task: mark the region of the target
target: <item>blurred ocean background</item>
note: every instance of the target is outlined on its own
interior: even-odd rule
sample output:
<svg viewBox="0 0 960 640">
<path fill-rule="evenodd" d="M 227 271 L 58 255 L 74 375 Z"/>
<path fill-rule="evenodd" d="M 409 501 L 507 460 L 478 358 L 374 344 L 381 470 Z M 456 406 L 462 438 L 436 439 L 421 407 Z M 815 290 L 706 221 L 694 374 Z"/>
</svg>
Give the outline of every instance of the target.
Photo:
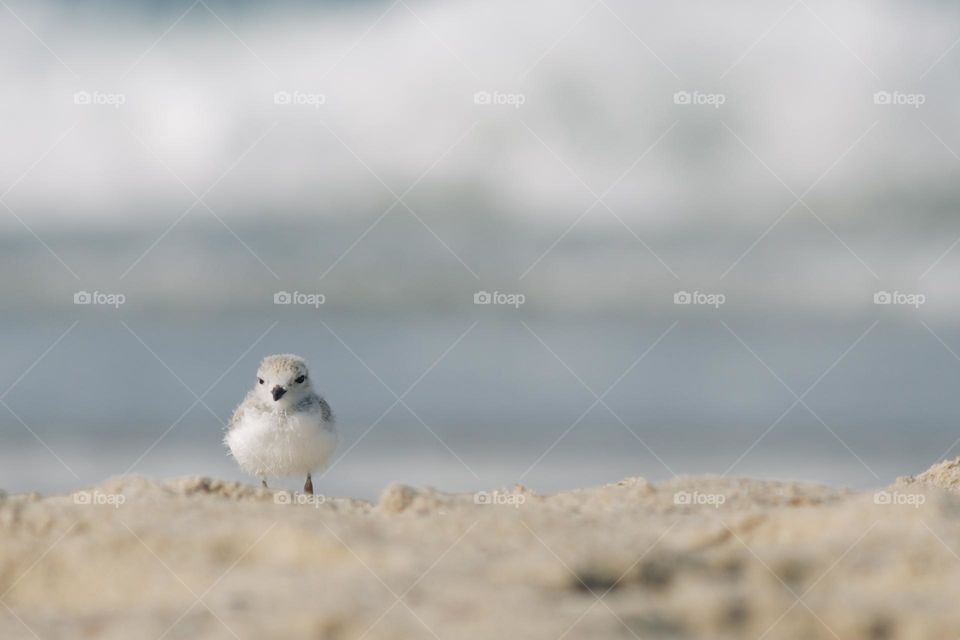
<svg viewBox="0 0 960 640">
<path fill-rule="evenodd" d="M 544 492 L 638 475 L 653 479 L 709 473 L 815 480 L 861 488 L 879 486 L 960 452 L 960 247 L 960 89 L 960 8 L 948 2 L 637 3 L 624 0 L 541 2 L 70 2 L 5 0 L 0 10 L 0 140 L 0 489 L 62 491 L 123 473 L 244 478 L 221 446 L 223 425 L 253 380 L 260 357 L 281 351 L 302 354 L 339 418 L 342 442 L 334 467 L 316 484 L 320 492 L 371 497 L 392 481 L 464 490 L 522 483 Z M 479 291 L 524 294 L 521 307 L 473 304 Z M 723 294 L 721 307 L 674 304 L 680 291 Z M 123 294 L 122 306 L 73 304 L 77 292 Z M 276 292 L 323 294 L 320 306 L 273 304 Z M 873 303 L 883 291 L 924 296 L 922 306 Z"/>
</svg>

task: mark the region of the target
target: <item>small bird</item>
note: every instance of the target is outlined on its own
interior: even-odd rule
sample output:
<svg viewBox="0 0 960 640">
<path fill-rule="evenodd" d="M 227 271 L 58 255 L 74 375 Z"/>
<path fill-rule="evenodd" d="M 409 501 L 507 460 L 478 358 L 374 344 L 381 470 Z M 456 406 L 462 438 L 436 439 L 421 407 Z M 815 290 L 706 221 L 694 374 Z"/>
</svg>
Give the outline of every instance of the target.
<svg viewBox="0 0 960 640">
<path fill-rule="evenodd" d="M 338 439 L 333 414 L 327 402 L 313 390 L 306 362 L 301 357 L 289 354 L 267 356 L 259 366 L 255 386 L 236 409 L 228 425 L 224 441 L 230 452 L 244 471 L 260 478 L 263 486 L 267 488 L 267 479 L 297 474 L 305 475 L 304 494 L 313 495 L 312 474 L 324 468 L 338 445 Z"/>
</svg>

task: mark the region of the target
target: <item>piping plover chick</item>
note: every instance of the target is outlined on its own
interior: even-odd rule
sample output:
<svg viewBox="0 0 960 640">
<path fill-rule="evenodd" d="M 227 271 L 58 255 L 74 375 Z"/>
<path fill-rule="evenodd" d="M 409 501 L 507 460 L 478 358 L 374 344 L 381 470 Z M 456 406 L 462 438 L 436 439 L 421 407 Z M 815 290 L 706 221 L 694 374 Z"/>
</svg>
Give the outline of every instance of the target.
<svg viewBox="0 0 960 640">
<path fill-rule="evenodd" d="M 267 478 L 294 475 L 305 475 L 304 493 L 313 495 L 312 474 L 324 468 L 335 450 L 338 442 L 332 411 L 326 401 L 313 390 L 305 361 L 297 355 L 281 354 L 266 357 L 260 364 L 255 385 L 235 411 L 229 423 L 224 441 L 233 456 L 244 471 L 260 478 L 263 486 L 267 488 Z"/>
</svg>

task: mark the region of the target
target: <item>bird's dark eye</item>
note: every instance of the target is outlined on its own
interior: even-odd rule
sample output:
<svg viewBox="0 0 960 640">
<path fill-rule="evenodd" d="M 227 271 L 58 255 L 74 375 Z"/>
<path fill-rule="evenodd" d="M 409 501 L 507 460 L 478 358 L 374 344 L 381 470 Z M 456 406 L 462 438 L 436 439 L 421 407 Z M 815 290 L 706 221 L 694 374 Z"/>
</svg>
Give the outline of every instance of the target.
<svg viewBox="0 0 960 640">
<path fill-rule="evenodd" d="M 306 376 L 302 375 L 295 379 L 296 384 L 297 383 L 300 384 L 304 382 L 306 378 Z"/>
<path fill-rule="evenodd" d="M 258 383 L 262 385 L 263 385 L 265 381 L 261 378 L 258 378 Z"/>
</svg>

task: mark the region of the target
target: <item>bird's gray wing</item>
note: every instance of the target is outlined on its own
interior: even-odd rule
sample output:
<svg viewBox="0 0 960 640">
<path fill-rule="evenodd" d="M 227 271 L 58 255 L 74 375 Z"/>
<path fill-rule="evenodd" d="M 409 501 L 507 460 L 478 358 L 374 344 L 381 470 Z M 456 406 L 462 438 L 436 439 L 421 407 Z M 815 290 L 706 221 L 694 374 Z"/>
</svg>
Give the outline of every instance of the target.
<svg viewBox="0 0 960 640">
<path fill-rule="evenodd" d="M 320 397 L 317 399 L 319 400 L 321 415 L 324 422 L 333 422 L 334 418 L 332 410 L 330 406 L 324 398 Z"/>
</svg>

